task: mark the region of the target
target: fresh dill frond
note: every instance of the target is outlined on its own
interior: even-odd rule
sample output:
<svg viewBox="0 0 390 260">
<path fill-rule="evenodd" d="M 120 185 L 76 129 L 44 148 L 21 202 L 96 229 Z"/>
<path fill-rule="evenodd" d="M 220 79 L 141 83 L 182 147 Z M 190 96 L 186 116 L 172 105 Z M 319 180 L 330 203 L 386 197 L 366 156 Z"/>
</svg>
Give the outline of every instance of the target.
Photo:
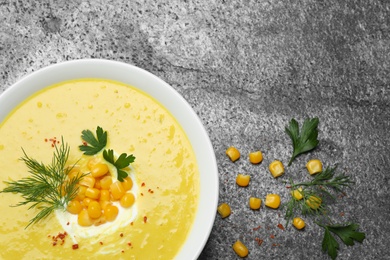
<svg viewBox="0 0 390 260">
<path fill-rule="evenodd" d="M 350 177 L 343 174 L 335 176 L 336 167 L 328 167 L 323 171 L 317 174 L 311 181 L 307 182 L 293 183 L 291 180 L 289 187 L 292 191 L 297 190 L 302 195 L 302 199 L 297 199 L 292 195 L 289 201 L 288 201 L 282 206 L 286 208 L 285 219 L 287 223 L 298 213 L 304 215 L 310 215 L 325 216 L 328 210 L 326 203 L 322 198 L 327 197 L 335 199 L 332 190 L 340 192 L 345 188 L 351 186 L 354 182 L 350 180 Z M 322 200 L 314 208 L 310 204 L 310 198 L 316 197 Z"/>
<path fill-rule="evenodd" d="M 22 148 L 24 156 L 21 159 L 27 167 L 30 174 L 29 176 L 16 181 L 4 181 L 8 186 L 1 191 L 1 193 L 18 193 L 24 199 L 14 206 L 30 205 L 29 209 L 38 209 L 39 211 L 36 216 L 31 219 L 26 227 L 27 227 L 44 219 L 57 209 L 65 209 L 68 202 L 76 197 L 78 189 L 76 185 L 84 175 L 79 175 L 71 179 L 68 178 L 68 173 L 73 167 L 66 167 L 66 164 L 69 157 L 70 147 L 62 140 L 60 147 L 56 145 L 51 164 L 46 165 L 41 162 L 41 163 L 27 155 L 27 154 Z"/>
</svg>

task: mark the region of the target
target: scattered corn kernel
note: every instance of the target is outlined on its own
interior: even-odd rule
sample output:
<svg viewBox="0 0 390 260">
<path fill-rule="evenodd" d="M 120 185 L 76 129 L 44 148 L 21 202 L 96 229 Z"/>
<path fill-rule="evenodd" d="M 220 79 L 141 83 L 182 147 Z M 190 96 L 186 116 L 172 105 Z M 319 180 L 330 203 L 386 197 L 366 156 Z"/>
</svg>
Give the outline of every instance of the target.
<svg viewBox="0 0 390 260">
<path fill-rule="evenodd" d="M 226 218 L 227 217 L 231 214 L 231 210 L 230 206 L 226 203 L 223 203 L 219 205 L 217 209 L 218 212 L 222 218 Z"/>
<path fill-rule="evenodd" d="M 297 217 L 293 219 L 293 223 L 294 227 L 298 229 L 299 230 L 304 228 L 305 227 L 305 223 L 304 220 L 298 217 Z"/>
<path fill-rule="evenodd" d="M 247 256 L 249 252 L 246 246 L 239 240 L 237 240 L 233 245 L 233 249 L 238 256 L 242 258 L 246 257 Z"/>
<path fill-rule="evenodd" d="M 258 164 L 263 160 L 263 156 L 261 151 L 257 151 L 255 152 L 249 153 L 249 161 L 253 164 Z"/>
<path fill-rule="evenodd" d="M 109 172 L 109 168 L 108 168 L 107 164 L 103 163 L 99 163 L 92 165 L 90 171 L 92 176 L 96 178 L 99 177 L 103 176 Z"/>
<path fill-rule="evenodd" d="M 312 159 L 307 162 L 306 167 L 308 171 L 311 175 L 313 175 L 317 173 L 322 172 L 322 167 L 323 169 L 322 162 L 320 160 L 316 159 Z"/>
<path fill-rule="evenodd" d="M 306 201 L 306 204 L 311 208 L 315 210 L 316 210 L 321 206 L 322 200 L 322 199 L 316 196 L 312 195 L 311 197 L 310 195 Z"/>
<path fill-rule="evenodd" d="M 303 197 L 303 192 L 302 188 L 297 188 L 299 189 L 294 189 L 296 190 L 291 191 L 291 195 L 297 200 L 301 200 Z"/>
<path fill-rule="evenodd" d="M 269 165 L 269 169 L 274 178 L 278 177 L 284 174 L 284 167 L 282 162 L 278 160 L 275 160 Z"/>
<path fill-rule="evenodd" d="M 240 158 L 240 153 L 236 148 L 232 146 L 233 147 L 229 147 L 226 151 L 226 153 L 232 162 L 234 162 Z"/>
<path fill-rule="evenodd" d="M 244 187 L 248 186 L 250 181 L 250 176 L 248 175 L 238 174 L 236 178 L 236 182 L 239 186 Z"/>
<path fill-rule="evenodd" d="M 261 206 L 261 199 L 259 198 L 254 197 L 250 197 L 249 202 L 249 204 L 250 208 L 256 210 L 260 208 Z"/>
<path fill-rule="evenodd" d="M 266 206 L 271 208 L 276 209 L 280 206 L 281 200 L 280 201 L 280 196 L 276 194 L 267 194 L 266 198 L 265 203 Z"/>
</svg>

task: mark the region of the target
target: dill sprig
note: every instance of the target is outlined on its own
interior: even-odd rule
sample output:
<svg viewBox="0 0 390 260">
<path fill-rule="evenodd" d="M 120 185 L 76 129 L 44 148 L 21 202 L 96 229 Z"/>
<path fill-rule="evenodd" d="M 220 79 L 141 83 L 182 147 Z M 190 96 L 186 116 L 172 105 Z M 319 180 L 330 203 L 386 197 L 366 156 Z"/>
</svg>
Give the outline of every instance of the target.
<svg viewBox="0 0 390 260">
<path fill-rule="evenodd" d="M 69 156 L 70 147 L 62 140 L 60 147 L 56 145 L 51 164 L 45 165 L 32 158 L 22 149 L 24 155 L 21 159 L 27 166 L 31 175 L 16 181 L 4 181 L 8 186 L 0 192 L 5 193 L 19 193 L 24 200 L 12 206 L 20 206 L 30 204 L 29 210 L 35 208 L 39 210 L 36 216 L 31 219 L 26 227 L 27 227 L 44 219 L 57 209 L 65 209 L 68 202 L 76 197 L 78 189 L 76 185 L 84 175 L 79 175 L 71 179 L 67 178 L 69 171 L 74 167 L 65 167 Z"/>
<path fill-rule="evenodd" d="M 335 172 L 337 168 L 337 166 L 333 167 L 328 167 L 323 171 L 317 174 L 314 179 L 308 182 L 293 183 L 291 180 L 289 188 L 293 191 L 297 191 L 302 195 L 302 199 L 298 200 L 293 195 L 288 202 L 283 205 L 286 209 L 285 218 L 287 222 L 286 226 L 297 212 L 304 215 L 320 215 L 324 216 L 327 211 L 327 206 L 325 202 L 322 198 L 325 196 L 335 200 L 335 196 L 332 194 L 332 190 L 340 192 L 345 188 L 350 187 L 354 182 L 350 180 L 350 177 L 343 174 L 335 176 Z M 321 200 L 317 207 L 310 207 L 310 203 L 313 197 L 318 198 Z"/>
</svg>

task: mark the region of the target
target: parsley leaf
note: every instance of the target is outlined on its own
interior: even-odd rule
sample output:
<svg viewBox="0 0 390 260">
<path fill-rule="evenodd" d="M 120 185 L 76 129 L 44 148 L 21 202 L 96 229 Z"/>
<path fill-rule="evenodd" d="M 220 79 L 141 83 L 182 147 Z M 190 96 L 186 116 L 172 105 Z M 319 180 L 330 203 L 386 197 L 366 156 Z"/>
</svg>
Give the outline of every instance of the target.
<svg viewBox="0 0 390 260">
<path fill-rule="evenodd" d="M 121 182 L 123 182 L 126 177 L 129 175 L 123 170 L 122 169 L 127 167 L 132 163 L 134 162 L 135 158 L 132 154 L 130 155 L 125 154 L 127 153 L 122 153 L 115 162 L 114 153 L 113 149 L 103 150 L 103 155 L 104 159 L 115 166 L 117 170 L 118 175 L 117 179 Z"/>
<path fill-rule="evenodd" d="M 323 251 L 327 251 L 329 256 L 334 260 L 337 256 L 337 250 L 339 249 L 339 245 L 335 238 L 332 236 L 331 232 L 337 235 L 346 245 L 350 246 L 354 245 L 354 241 L 358 241 L 358 242 L 362 243 L 365 238 L 365 233 L 355 231 L 359 228 L 358 224 L 353 223 L 346 225 L 331 225 L 325 226 L 318 223 L 317 224 L 322 227 L 325 228 L 325 232 L 322 244 Z"/>
<path fill-rule="evenodd" d="M 98 153 L 99 152 L 106 146 L 107 142 L 107 131 L 103 131 L 103 129 L 102 128 L 98 126 L 96 130 L 96 138 L 94 135 L 90 130 L 84 130 L 83 129 L 81 138 L 88 144 L 86 145 L 81 145 L 80 144 L 79 149 L 84 152 L 85 155 L 93 155 Z"/>
<path fill-rule="evenodd" d="M 293 144 L 293 153 L 291 158 L 288 164 L 289 167 L 292 162 L 297 156 L 301 154 L 309 151 L 313 149 L 318 145 L 319 141 L 317 140 L 318 132 L 317 128 L 319 121 L 318 117 L 310 119 L 305 119 L 300 132 L 298 122 L 294 119 L 291 120 L 288 127 L 285 128 L 286 133 L 290 136 Z"/>
<path fill-rule="evenodd" d="M 337 255 L 337 251 L 339 248 L 339 244 L 335 239 L 327 228 L 325 228 L 324 239 L 323 237 L 322 245 L 322 249 L 324 252 L 328 252 L 328 254 L 333 260 L 336 259 Z"/>
</svg>

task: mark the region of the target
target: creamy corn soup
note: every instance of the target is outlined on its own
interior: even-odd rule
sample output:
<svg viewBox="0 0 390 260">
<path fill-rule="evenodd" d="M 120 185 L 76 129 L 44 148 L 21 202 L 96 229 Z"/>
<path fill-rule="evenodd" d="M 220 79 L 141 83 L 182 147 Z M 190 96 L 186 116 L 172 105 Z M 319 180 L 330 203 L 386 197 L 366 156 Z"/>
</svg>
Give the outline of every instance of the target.
<svg viewBox="0 0 390 260">
<path fill-rule="evenodd" d="M 120 211 L 116 220 L 98 226 L 80 227 L 71 213 L 57 211 L 44 220 L 25 228 L 29 222 L 37 213 L 38 209 L 28 210 L 28 206 L 12 207 L 22 200 L 20 194 L 0 193 L 0 259 L 108 259 L 171 259 L 177 254 L 189 233 L 197 211 L 199 195 L 199 175 L 195 155 L 183 130 L 169 112 L 151 97 L 133 87 L 110 81 L 93 79 L 85 79 L 61 83 L 47 88 L 29 98 L 13 111 L 0 125 L 0 191 L 8 186 L 3 181 L 18 180 L 29 175 L 27 167 L 20 159 L 23 155 L 22 147 L 27 155 L 46 164 L 50 164 L 54 151 L 53 144 L 61 145 L 61 138 L 70 146 L 69 165 L 86 159 L 78 147 L 82 144 L 81 131 L 89 128 L 93 133 L 98 125 L 108 132 L 107 148 L 112 149 L 117 153 L 133 154 L 136 158 L 129 171 L 129 175 L 133 181 L 134 204 L 128 209 Z"/>
</svg>

